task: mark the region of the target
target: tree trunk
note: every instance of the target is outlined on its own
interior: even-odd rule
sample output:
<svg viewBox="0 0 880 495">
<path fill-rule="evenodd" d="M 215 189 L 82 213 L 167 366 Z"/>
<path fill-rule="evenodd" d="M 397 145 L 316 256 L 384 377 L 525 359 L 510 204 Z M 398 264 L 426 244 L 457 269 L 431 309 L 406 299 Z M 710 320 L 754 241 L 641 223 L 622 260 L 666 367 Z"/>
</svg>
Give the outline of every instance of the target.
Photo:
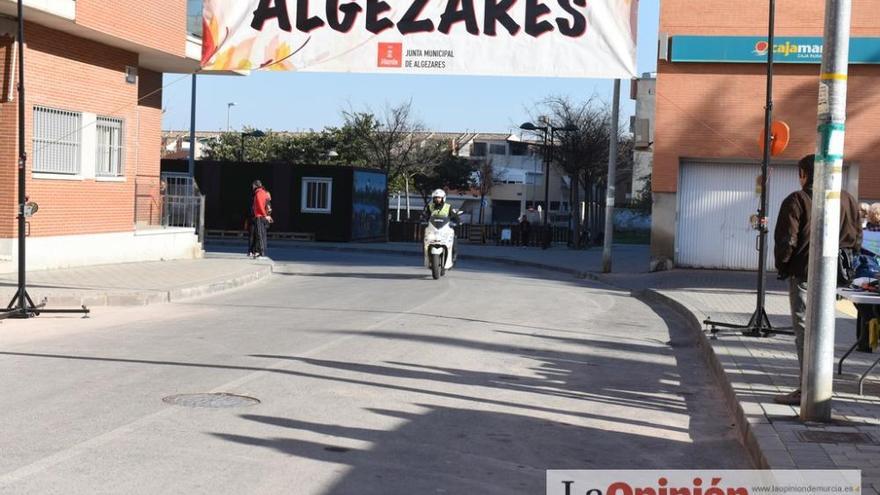
<svg viewBox="0 0 880 495">
<path fill-rule="evenodd" d="M 572 244 L 576 249 L 581 247 L 580 244 L 580 235 L 581 225 L 579 201 L 579 196 L 580 182 L 577 174 L 573 174 L 571 177 L 571 188 L 572 186 L 570 205 L 571 216 L 573 220 L 572 231 Z"/>
<path fill-rule="evenodd" d="M 410 221 L 411 202 L 410 198 L 410 194 L 409 179 L 408 174 L 404 174 L 405 183 L 406 203 L 407 213 L 406 217 L 406 221 Z"/>
<path fill-rule="evenodd" d="M 479 211 L 479 224 L 482 225 L 483 223 L 483 215 L 484 209 L 485 195 L 481 194 L 480 208 Z"/>
</svg>

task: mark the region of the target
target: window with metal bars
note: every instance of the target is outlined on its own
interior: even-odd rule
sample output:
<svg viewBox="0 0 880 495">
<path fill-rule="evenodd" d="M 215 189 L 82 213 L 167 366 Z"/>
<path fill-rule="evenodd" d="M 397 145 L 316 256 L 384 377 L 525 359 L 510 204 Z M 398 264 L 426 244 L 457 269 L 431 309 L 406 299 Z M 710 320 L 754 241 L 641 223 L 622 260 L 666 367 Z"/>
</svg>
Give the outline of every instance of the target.
<svg viewBox="0 0 880 495">
<path fill-rule="evenodd" d="M 33 172 L 69 175 L 78 175 L 81 170 L 81 159 L 82 133 L 81 128 L 82 114 L 78 112 L 73 112 L 42 107 L 34 107 L 33 156 Z"/>
<path fill-rule="evenodd" d="M 96 125 L 96 176 L 101 177 L 120 177 L 124 175 L 123 149 L 124 145 L 123 120 L 106 117 L 98 117 Z"/>
<path fill-rule="evenodd" d="M 303 178 L 302 193 L 302 211 L 306 213 L 331 213 L 332 199 L 332 179 L 328 178 Z"/>
</svg>

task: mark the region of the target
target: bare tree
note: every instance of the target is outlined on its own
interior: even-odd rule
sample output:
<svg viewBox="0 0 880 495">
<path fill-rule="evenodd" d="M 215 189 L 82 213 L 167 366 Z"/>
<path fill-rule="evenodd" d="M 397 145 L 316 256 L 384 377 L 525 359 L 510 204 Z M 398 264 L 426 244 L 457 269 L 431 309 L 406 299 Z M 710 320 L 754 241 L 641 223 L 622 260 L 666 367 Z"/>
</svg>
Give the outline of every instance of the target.
<svg viewBox="0 0 880 495">
<path fill-rule="evenodd" d="M 580 229 L 584 219 L 580 217 L 580 189 L 585 190 L 587 203 L 598 201 L 599 191 L 605 184 L 611 135 L 610 128 L 610 111 L 607 105 L 593 97 L 581 103 L 566 97 L 551 97 L 540 102 L 535 113 L 539 115 L 545 115 L 549 124 L 556 128 L 570 127 L 577 128 L 572 132 L 559 132 L 551 146 L 554 165 L 571 179 L 571 202 L 573 209 L 573 236 L 576 243 L 580 237 Z M 599 222 L 591 222 L 591 228 L 594 238 L 598 237 Z M 622 153 L 631 148 L 620 146 Z"/>
<path fill-rule="evenodd" d="M 346 127 L 354 130 L 357 134 L 357 139 L 363 143 L 366 159 L 370 166 L 378 168 L 387 173 L 389 183 L 394 182 L 405 175 L 411 176 L 413 170 L 423 159 L 424 125 L 413 116 L 412 102 L 408 101 L 395 106 L 387 106 L 382 115 L 377 117 L 374 113 L 368 111 L 364 112 L 347 111 L 343 112 Z"/>
<path fill-rule="evenodd" d="M 368 166 L 378 168 L 386 172 L 389 186 L 403 181 L 406 189 L 407 212 L 410 210 L 410 196 L 409 191 L 412 178 L 430 163 L 435 163 L 437 159 L 436 147 L 428 144 L 424 138 L 425 134 L 425 127 L 414 115 L 411 100 L 394 106 L 387 106 L 381 116 L 377 116 L 371 111 L 358 112 L 351 110 L 343 112 L 346 128 L 352 130 L 364 153 Z"/>
</svg>

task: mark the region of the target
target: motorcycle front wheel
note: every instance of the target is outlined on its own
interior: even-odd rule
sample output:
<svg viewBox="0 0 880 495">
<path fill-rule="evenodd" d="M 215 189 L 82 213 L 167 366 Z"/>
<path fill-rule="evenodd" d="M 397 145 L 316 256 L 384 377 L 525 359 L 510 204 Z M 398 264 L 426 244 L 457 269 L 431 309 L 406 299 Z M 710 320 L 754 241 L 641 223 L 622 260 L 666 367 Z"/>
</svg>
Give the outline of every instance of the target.
<svg viewBox="0 0 880 495">
<path fill-rule="evenodd" d="M 441 255 L 437 254 L 432 254 L 430 260 L 432 275 L 433 279 L 438 280 L 441 275 Z"/>
</svg>

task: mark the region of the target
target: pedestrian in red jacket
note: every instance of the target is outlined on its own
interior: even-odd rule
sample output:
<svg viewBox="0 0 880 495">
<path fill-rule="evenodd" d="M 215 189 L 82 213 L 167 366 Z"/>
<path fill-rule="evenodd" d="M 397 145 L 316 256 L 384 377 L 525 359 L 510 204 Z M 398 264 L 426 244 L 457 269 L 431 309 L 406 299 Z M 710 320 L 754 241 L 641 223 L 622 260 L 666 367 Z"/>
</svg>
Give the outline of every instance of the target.
<svg viewBox="0 0 880 495">
<path fill-rule="evenodd" d="M 269 223 L 271 223 L 271 195 L 263 186 L 260 180 L 255 180 L 252 185 L 253 193 L 253 203 L 252 207 L 256 241 L 254 248 L 254 257 L 263 257 L 267 256 L 267 231 Z"/>
</svg>

